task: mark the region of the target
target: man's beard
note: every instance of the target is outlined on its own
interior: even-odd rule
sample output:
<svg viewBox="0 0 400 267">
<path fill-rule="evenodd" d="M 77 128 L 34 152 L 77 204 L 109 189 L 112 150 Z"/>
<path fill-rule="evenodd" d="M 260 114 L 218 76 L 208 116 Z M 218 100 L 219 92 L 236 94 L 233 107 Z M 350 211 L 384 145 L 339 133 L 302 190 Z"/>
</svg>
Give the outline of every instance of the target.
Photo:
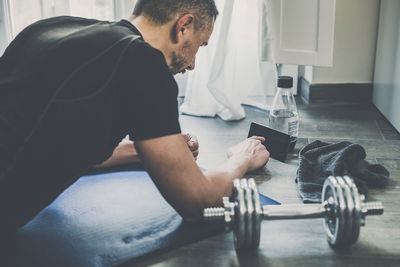
<svg viewBox="0 0 400 267">
<path fill-rule="evenodd" d="M 171 57 L 171 62 L 170 67 L 171 71 L 174 75 L 178 73 L 184 73 L 185 71 L 186 66 L 185 65 L 185 59 L 183 56 L 179 55 L 178 55 L 174 52 L 172 52 Z"/>
<path fill-rule="evenodd" d="M 183 73 L 185 72 L 188 65 L 186 58 L 183 56 L 188 54 L 191 45 L 190 42 L 186 41 L 183 46 L 179 54 L 177 54 L 174 50 L 171 54 L 171 61 L 170 68 L 174 75 L 178 73 Z"/>
</svg>

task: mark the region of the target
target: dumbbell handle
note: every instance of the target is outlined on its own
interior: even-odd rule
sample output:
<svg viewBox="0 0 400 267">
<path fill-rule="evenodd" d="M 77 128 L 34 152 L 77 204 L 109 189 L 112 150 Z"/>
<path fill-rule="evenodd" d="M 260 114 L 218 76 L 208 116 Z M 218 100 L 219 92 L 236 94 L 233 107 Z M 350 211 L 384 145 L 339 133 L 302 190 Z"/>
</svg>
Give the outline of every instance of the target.
<svg viewBox="0 0 400 267">
<path fill-rule="evenodd" d="M 322 204 L 306 204 L 308 205 L 300 204 L 287 204 L 283 205 L 267 205 L 262 207 L 263 219 L 266 220 L 270 220 L 293 219 L 303 219 L 320 218 L 324 218 L 326 215 L 326 205 Z"/>
<path fill-rule="evenodd" d="M 262 207 L 263 215 L 263 220 L 270 220 L 293 219 L 304 219 L 321 218 L 325 218 L 328 212 L 326 204 L 287 204 L 283 205 L 267 205 Z M 381 202 L 365 202 L 361 204 L 361 212 L 364 216 L 367 215 L 382 215 L 384 210 Z"/>
<path fill-rule="evenodd" d="M 293 219 L 300 219 L 323 218 L 326 216 L 326 205 L 322 204 L 286 204 L 282 205 L 266 205 L 262 207 L 262 216 L 263 220 L 270 220 Z M 225 214 L 225 209 L 222 207 L 217 207 L 215 208 L 210 208 L 204 209 L 203 215 L 206 220 L 212 220 L 220 218 L 224 218 Z"/>
<path fill-rule="evenodd" d="M 262 219 L 265 220 L 298 219 L 324 218 L 326 215 L 326 205 L 322 204 L 286 204 L 282 205 L 266 205 L 262 207 Z M 204 209 L 203 215 L 206 220 L 210 220 L 221 219 L 225 217 L 226 212 L 225 208 L 221 207 L 216 207 L 214 208 L 208 208 Z M 234 203 L 231 204 L 234 205 Z"/>
</svg>

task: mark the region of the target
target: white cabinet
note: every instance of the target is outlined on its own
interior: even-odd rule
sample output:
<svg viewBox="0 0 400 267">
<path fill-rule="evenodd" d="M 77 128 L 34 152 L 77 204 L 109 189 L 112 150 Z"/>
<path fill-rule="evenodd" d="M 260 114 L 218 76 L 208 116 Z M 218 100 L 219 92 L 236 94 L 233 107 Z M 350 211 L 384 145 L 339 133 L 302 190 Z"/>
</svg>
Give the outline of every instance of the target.
<svg viewBox="0 0 400 267">
<path fill-rule="evenodd" d="M 373 102 L 376 106 L 400 133 L 400 14 L 400 1 L 394 0 L 382 0 L 381 3 L 379 25 L 377 47 L 375 66 L 374 83 L 373 98 Z"/>
<path fill-rule="evenodd" d="M 275 59 L 277 63 L 297 65 L 320 66 L 332 66 L 335 13 L 335 8 L 336 0 L 270 0 L 271 8 L 271 24 L 273 32 L 273 46 Z"/>
</svg>

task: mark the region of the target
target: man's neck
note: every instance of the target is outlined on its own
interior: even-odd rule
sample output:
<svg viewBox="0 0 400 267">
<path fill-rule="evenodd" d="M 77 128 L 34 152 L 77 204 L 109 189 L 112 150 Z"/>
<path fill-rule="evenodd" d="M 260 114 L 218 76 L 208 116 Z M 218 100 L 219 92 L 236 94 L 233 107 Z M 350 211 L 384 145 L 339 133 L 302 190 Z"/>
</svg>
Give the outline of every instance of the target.
<svg viewBox="0 0 400 267">
<path fill-rule="evenodd" d="M 153 25 L 155 24 L 142 16 L 136 17 L 132 16 L 127 20 L 130 22 L 137 28 L 142 35 L 144 40 L 148 43 L 153 47 L 161 51 L 168 62 L 169 58 L 168 52 L 169 50 L 168 44 L 171 42 L 170 37 L 171 39 L 170 30 L 172 27 L 171 23 L 166 24 L 162 25 Z"/>
</svg>

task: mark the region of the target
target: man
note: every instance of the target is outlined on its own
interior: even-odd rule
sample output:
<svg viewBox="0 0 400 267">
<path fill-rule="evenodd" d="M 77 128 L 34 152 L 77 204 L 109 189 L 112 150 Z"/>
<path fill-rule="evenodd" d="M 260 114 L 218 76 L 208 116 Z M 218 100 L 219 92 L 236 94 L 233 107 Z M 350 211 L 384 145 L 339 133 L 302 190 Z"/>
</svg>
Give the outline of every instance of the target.
<svg viewBox="0 0 400 267">
<path fill-rule="evenodd" d="M 0 206 L 2 213 L 0 239 L 2 253 L 10 248 L 15 230 L 26 223 L 92 166 L 100 164 L 107 165 L 140 159 L 161 193 L 186 221 L 200 220 L 203 207 L 220 204 L 221 197 L 230 195 L 234 178 L 242 177 L 246 172 L 264 166 L 269 158 L 269 153 L 261 143 L 264 139 L 260 137 L 249 138 L 229 150 L 229 159 L 218 168 L 204 173 L 200 170 L 195 161 L 198 145 L 195 139 L 184 137 L 180 131 L 177 106 L 177 86 L 172 75 L 195 67 L 195 56 L 200 46 L 207 46 L 218 12 L 213 0 L 139 0 L 130 19 L 117 22 L 109 22 L 69 17 L 58 17 L 37 22 L 23 30 L 10 45 L 0 59 Z M 117 147 L 118 143 L 127 133 L 135 143 L 135 150 L 132 143 L 123 143 Z"/>
</svg>

